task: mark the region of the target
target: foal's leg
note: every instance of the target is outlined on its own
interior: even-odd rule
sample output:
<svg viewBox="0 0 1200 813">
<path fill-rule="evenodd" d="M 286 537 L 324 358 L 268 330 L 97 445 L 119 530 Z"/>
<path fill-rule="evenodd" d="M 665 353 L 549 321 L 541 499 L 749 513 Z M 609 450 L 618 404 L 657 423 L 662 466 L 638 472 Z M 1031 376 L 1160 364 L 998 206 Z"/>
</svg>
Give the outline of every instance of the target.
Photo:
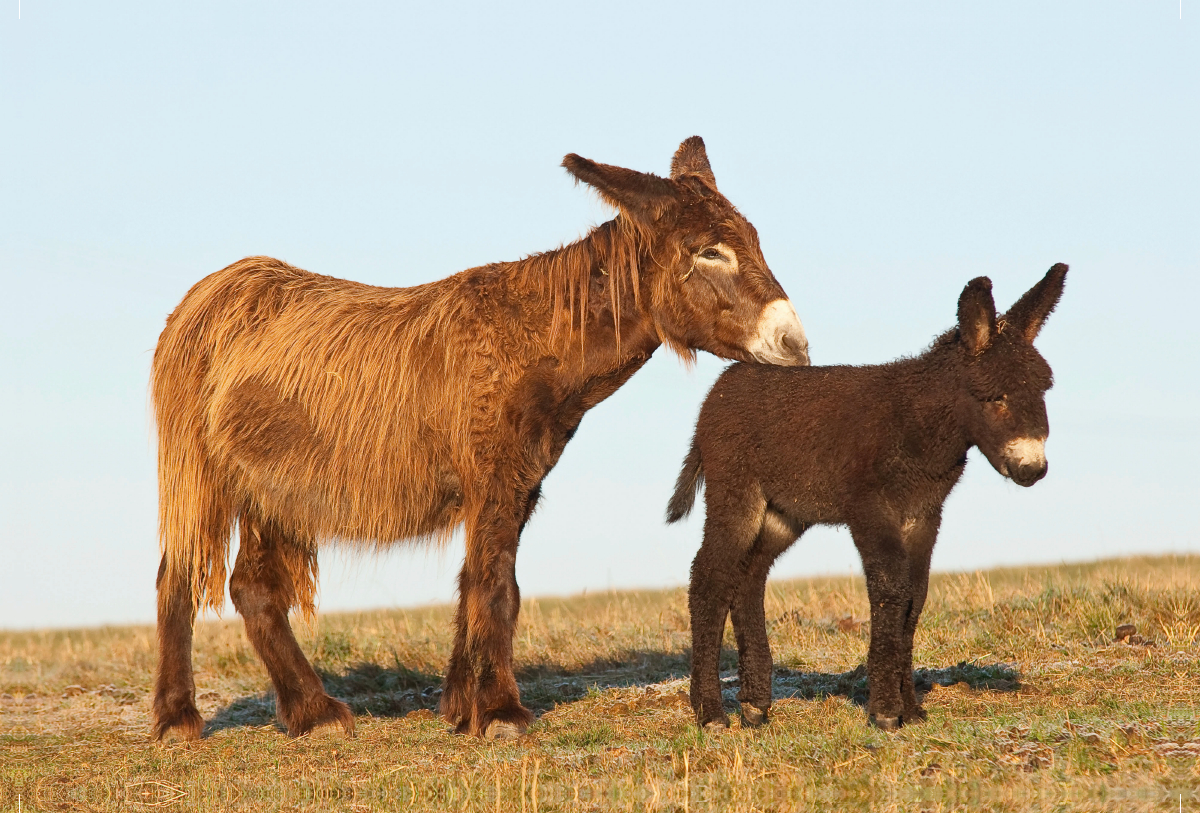
<svg viewBox="0 0 1200 813">
<path fill-rule="evenodd" d="M 298 585 L 295 580 L 310 578 L 311 558 L 316 556 L 315 546 L 282 531 L 275 523 L 244 514 L 241 518 L 240 548 L 230 584 L 230 594 L 235 607 L 244 619 L 247 635 L 267 668 L 276 692 L 277 715 L 291 736 L 300 736 L 323 724 L 340 724 L 347 735 L 354 734 L 354 718 L 347 705 L 326 695 L 320 679 L 301 651 L 288 621 L 288 609 L 297 602 L 298 590 L 305 590 L 308 585 Z"/>
<path fill-rule="evenodd" d="M 736 636 L 739 656 L 739 698 L 743 723 L 756 727 L 765 724 L 772 699 L 773 663 L 766 629 L 765 610 L 765 584 L 771 567 L 776 558 L 794 542 L 798 535 L 793 525 L 780 515 L 768 508 L 760 533 L 743 564 L 740 584 L 736 588 L 731 607 L 731 618 Z"/>
<path fill-rule="evenodd" d="M 760 495 L 749 497 L 722 494 L 719 485 L 710 479 L 706 496 L 706 516 L 703 542 L 693 562 L 688 596 L 692 631 L 691 702 L 700 726 L 714 731 L 728 727 L 728 719 L 724 711 L 720 688 L 719 659 L 724 628 L 735 593 L 742 586 L 744 562 L 761 528 L 765 502 Z"/>
<path fill-rule="evenodd" d="M 862 560 L 870 604 L 870 640 L 868 656 L 869 696 L 867 712 L 870 723 L 884 730 L 895 730 L 902 724 L 903 704 L 901 693 L 904 669 L 908 666 L 907 680 L 911 682 L 911 663 L 905 656 L 905 627 L 909 612 L 911 597 L 908 557 L 898 534 L 872 528 L 863 531 L 851 525 L 852 534 Z"/>
<path fill-rule="evenodd" d="M 154 739 L 169 739 L 177 737 L 187 740 L 199 739 L 203 729 L 203 719 L 194 705 L 195 690 L 192 667 L 191 652 L 195 614 L 191 572 L 169 572 L 167 554 L 161 562 L 157 579 L 158 601 L 158 632 L 159 657 L 153 706 L 154 721 L 152 735 Z"/>
<path fill-rule="evenodd" d="M 915 631 L 927 594 L 931 556 L 940 522 L 940 516 L 918 520 L 905 539 L 909 560 L 909 589 L 910 601 L 905 620 L 901 669 L 902 723 L 906 725 L 923 721 L 928 716 L 917 700 L 914 681 L 912 656 Z"/>
</svg>

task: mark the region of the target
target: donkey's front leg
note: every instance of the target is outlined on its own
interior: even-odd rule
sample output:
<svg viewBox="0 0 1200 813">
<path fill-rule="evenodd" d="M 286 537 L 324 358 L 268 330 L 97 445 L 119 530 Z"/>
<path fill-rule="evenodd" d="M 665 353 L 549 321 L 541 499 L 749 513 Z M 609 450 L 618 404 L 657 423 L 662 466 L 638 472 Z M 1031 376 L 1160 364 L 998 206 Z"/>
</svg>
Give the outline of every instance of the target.
<svg viewBox="0 0 1200 813">
<path fill-rule="evenodd" d="M 448 672 L 442 703 L 443 712 L 460 733 L 469 733 L 491 739 L 511 739 L 519 737 L 533 719 L 532 714 L 521 705 L 512 662 L 512 639 L 518 615 L 520 599 L 515 576 L 515 560 L 522 516 L 493 502 L 468 522 L 465 561 L 459 582 L 460 599 L 456 625 L 456 644 Z"/>
</svg>

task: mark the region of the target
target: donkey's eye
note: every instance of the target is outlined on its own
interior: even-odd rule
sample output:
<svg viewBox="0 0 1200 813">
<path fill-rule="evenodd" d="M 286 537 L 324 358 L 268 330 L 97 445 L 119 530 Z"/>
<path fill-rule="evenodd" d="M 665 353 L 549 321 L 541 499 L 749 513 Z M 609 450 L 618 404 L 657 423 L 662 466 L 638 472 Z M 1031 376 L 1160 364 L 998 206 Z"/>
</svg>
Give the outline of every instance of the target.
<svg viewBox="0 0 1200 813">
<path fill-rule="evenodd" d="M 1007 394 L 1002 394 L 1002 395 L 991 397 L 987 397 L 982 399 L 984 403 L 999 404 L 1005 404 L 1007 400 Z"/>
<path fill-rule="evenodd" d="M 721 252 L 714 248 L 710 248 L 701 253 L 700 257 L 707 260 L 724 260 L 725 258 Z"/>
</svg>

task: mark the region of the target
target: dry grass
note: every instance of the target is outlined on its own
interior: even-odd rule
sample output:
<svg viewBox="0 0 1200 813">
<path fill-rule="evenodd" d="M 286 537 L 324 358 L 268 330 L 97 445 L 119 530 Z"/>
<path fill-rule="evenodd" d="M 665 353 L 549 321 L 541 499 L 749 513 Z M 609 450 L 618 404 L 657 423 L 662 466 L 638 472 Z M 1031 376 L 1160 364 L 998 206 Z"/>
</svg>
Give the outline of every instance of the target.
<svg viewBox="0 0 1200 813">
<path fill-rule="evenodd" d="M 930 720 L 890 736 L 867 728 L 863 713 L 866 599 L 862 580 L 849 578 L 776 582 L 769 585 L 767 610 L 777 667 L 773 720 L 768 727 L 705 738 L 694 728 L 685 698 L 689 639 L 684 591 L 634 592 L 525 602 L 515 647 L 524 699 L 541 714 L 527 737 L 515 744 L 493 744 L 452 736 L 433 714 L 451 639 L 447 608 L 322 616 L 300 636 L 333 694 L 349 701 L 359 716 L 359 736 L 349 741 L 329 731 L 292 741 L 275 728 L 268 680 L 236 620 L 200 624 L 195 642 L 199 704 L 209 722 L 206 739 L 190 745 L 156 746 L 146 740 L 154 654 L 152 629 L 144 627 L 0 633 L 0 810 L 30 810 L 84 808 L 108 810 L 161 806 L 203 809 L 708 810 L 828 809 L 1161 810 L 1200 809 L 1200 720 L 1195 713 L 1200 677 L 1200 556 L 1117 560 L 1090 564 L 935 576 L 916 647 Z M 1136 637 L 1116 643 L 1115 629 L 1126 622 L 1137 626 Z"/>
</svg>

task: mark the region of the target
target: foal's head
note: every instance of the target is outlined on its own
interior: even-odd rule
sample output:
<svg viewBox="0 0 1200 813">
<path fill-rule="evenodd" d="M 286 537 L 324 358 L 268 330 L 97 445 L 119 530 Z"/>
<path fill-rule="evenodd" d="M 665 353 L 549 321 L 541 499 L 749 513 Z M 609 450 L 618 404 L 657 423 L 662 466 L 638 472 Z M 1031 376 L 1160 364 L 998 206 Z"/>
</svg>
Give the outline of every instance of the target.
<svg viewBox="0 0 1200 813">
<path fill-rule="evenodd" d="M 1004 315 L 997 318 L 989 278 L 979 276 L 968 284 L 959 298 L 957 339 L 964 385 L 959 401 L 959 413 L 973 441 L 997 471 L 1023 486 L 1030 486 L 1042 478 L 1048 469 L 1043 447 L 1049 431 L 1044 396 L 1052 384 L 1051 369 L 1032 343 L 1060 298 L 1068 267 L 1058 263 Z"/>
<path fill-rule="evenodd" d="M 793 307 L 763 258 L 755 229 L 718 190 L 701 138 L 694 136 L 684 141 L 673 158 L 670 179 L 594 162 L 571 153 L 562 164 L 578 179 L 594 187 L 642 237 L 640 280 L 641 303 L 663 342 L 686 358 L 699 348 L 724 358 L 791 366 L 808 364 L 808 341 Z"/>
</svg>

